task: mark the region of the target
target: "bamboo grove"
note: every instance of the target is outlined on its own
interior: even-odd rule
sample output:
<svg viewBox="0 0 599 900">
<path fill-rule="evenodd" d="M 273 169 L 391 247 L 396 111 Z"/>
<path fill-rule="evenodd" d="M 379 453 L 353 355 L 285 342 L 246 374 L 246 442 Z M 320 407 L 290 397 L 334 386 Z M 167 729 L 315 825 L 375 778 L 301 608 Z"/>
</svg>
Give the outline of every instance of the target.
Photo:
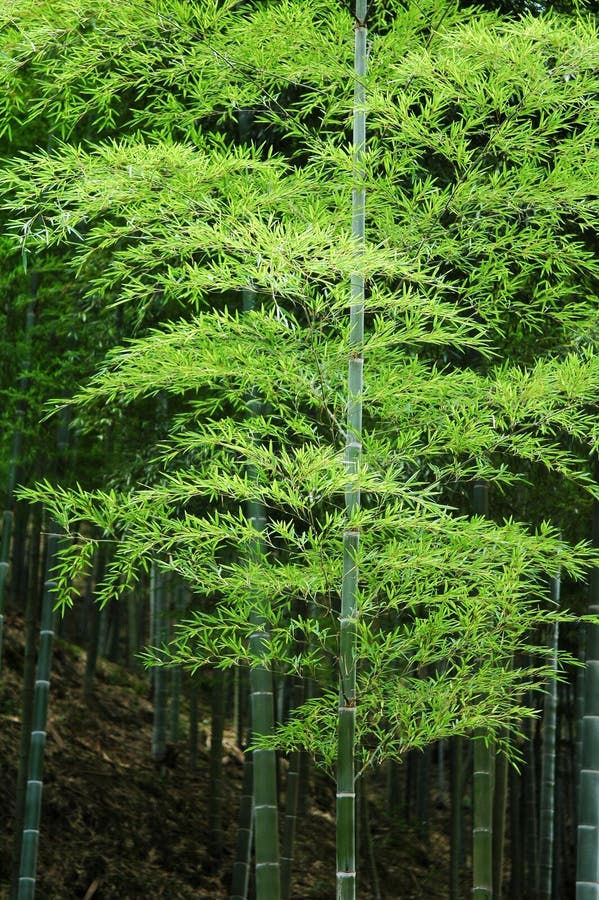
<svg viewBox="0 0 599 900">
<path fill-rule="evenodd" d="M 547 687 L 539 896 L 551 898 L 556 685 L 576 651 L 557 640 L 558 626 L 572 633 L 586 617 L 558 601 L 558 580 L 583 580 L 598 558 L 573 508 L 589 513 L 599 494 L 590 461 L 598 449 L 597 285 L 599 40 L 593 19 L 549 13 L 510 18 L 441 0 L 347 6 L 330 0 L 257 3 L 112 0 L 7 0 L 0 12 L 0 126 L 3 130 L 2 197 L 7 260 L 28 299 L 5 311 L 5 333 L 20 335 L 5 390 L 2 475 L 7 486 L 0 573 L 3 598 L 11 545 L 15 484 L 19 508 L 41 503 L 64 535 L 57 549 L 55 602 L 64 615 L 80 602 L 81 583 L 93 572 L 100 606 L 122 605 L 143 583 L 151 583 L 153 630 L 143 658 L 153 668 L 157 763 L 164 754 L 166 672 L 214 670 L 215 707 L 222 719 L 224 678 L 249 672 L 254 813 L 240 830 L 241 857 L 233 897 L 247 896 L 249 847 L 254 834 L 257 900 L 292 896 L 279 845 L 275 754 L 308 755 L 337 781 L 337 898 L 356 898 L 356 793 L 367 774 L 440 744 L 474 737 L 475 803 L 474 897 L 501 897 L 490 818 L 500 782 L 497 752 L 521 764 L 538 691 Z M 19 461 L 22 425 L 44 416 L 46 440 L 52 412 L 68 410 L 77 450 L 53 472 L 34 453 Z M 583 801 L 577 900 L 595 896 L 597 809 Z M 67 321 L 69 347 L 57 372 L 36 352 L 35 314 Z M 588 682 L 582 755 L 589 784 L 599 763 L 592 723 L 596 701 Z M 170 583 L 186 594 L 169 635 L 160 610 Z M 272 718 L 275 684 L 296 685 L 290 713 Z M 18 898 L 33 896 L 36 862 L 26 847 Z M 491 507 L 472 502 L 472 485 L 494 497 Z M 587 616 L 592 651 L 597 620 Z"/>
</svg>

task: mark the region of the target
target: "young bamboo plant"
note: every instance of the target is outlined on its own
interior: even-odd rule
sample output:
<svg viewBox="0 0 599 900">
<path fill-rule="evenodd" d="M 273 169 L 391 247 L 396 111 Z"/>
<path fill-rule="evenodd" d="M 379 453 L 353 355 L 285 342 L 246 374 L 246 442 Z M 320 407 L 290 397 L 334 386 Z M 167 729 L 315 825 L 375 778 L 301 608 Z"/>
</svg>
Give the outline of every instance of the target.
<svg viewBox="0 0 599 900">
<path fill-rule="evenodd" d="M 362 446 L 363 365 L 365 281 L 361 265 L 361 258 L 365 243 L 365 195 L 363 162 L 366 140 L 366 87 L 365 83 L 367 56 L 366 0 L 357 0 L 356 8 L 354 73 L 355 79 L 353 125 L 354 183 L 352 193 L 352 233 L 356 246 L 356 270 L 351 276 L 351 290 L 349 310 L 349 357 L 347 391 L 347 429 L 345 458 L 348 482 L 345 494 L 346 522 L 343 538 L 343 556 L 339 652 L 340 681 L 337 768 L 337 900 L 353 900 L 356 895 L 356 773 L 355 769 L 356 711 L 356 624 L 359 596 L 359 570 L 358 566 L 359 532 L 356 516 L 360 508 L 360 489 L 358 484 Z"/>
<path fill-rule="evenodd" d="M 158 556 L 207 599 L 178 630 L 171 660 L 189 667 L 249 665 L 265 679 L 255 687 L 254 748 L 307 748 L 339 775 L 338 891 L 344 899 L 355 895 L 355 773 L 358 768 L 482 727 L 491 735 L 520 721 L 523 693 L 547 674 L 543 662 L 515 670 L 506 664 L 540 626 L 555 619 L 539 589 L 539 578 L 559 551 L 567 571 L 579 576 L 591 553 L 559 541 L 551 528 L 464 518 L 446 505 L 451 483 L 481 478 L 509 487 L 519 476 L 520 459 L 540 463 L 591 491 L 575 443 L 597 441 L 591 407 L 599 389 L 599 361 L 577 339 L 592 319 L 582 298 L 599 270 L 595 247 L 571 240 L 574 226 L 586 236 L 599 222 L 588 188 L 598 173 L 596 117 L 580 98 L 596 96 L 599 84 L 586 25 L 576 35 L 552 22 L 500 23 L 488 16 L 460 22 L 451 13 L 434 29 L 429 17 L 438 2 L 398 5 L 396 22 L 377 36 L 368 70 L 369 151 L 364 151 L 365 8 L 359 5 L 356 24 L 336 2 L 294 2 L 236 8 L 206 3 L 173 7 L 172 16 L 183 15 L 161 49 L 160 85 L 142 53 L 115 53 L 114 94 L 144 84 L 143 111 L 132 104 L 122 113 L 133 128 L 150 107 L 160 140 L 108 142 L 90 152 L 74 144 L 4 168 L 0 179 L 26 242 L 70 242 L 73 223 L 87 222 L 84 241 L 73 245 L 73 265 L 93 271 L 93 288 L 142 311 L 158 296 L 180 304 L 186 315 L 114 351 L 76 403 L 92 431 L 94 403 L 110 409 L 167 391 L 181 410 L 167 443 L 156 450 L 160 476 L 110 491 L 40 487 L 26 495 L 45 500 L 71 530 L 83 518 L 120 538 L 111 568 L 114 586 L 127 587 L 137 568 Z M 44 83 L 38 92 L 67 129 L 106 97 L 86 82 L 60 86 L 52 77 L 64 43 L 70 79 L 90 67 L 80 55 L 80 17 L 72 24 L 14 29 L 18 70 Z M 316 680 L 320 690 L 273 736 L 267 735 L 272 665 Z M 256 107 L 286 151 L 229 145 L 230 121 L 217 138 L 200 131 L 197 122 L 233 119 L 240 105 Z M 530 338 L 550 310 L 571 355 L 529 361 Z M 163 98 L 164 69 L 191 50 L 203 79 Z M 131 47 L 145 47 L 163 8 L 150 1 L 141 23 L 134 3 L 129 10 L 136 30 Z M 74 541 L 63 561 L 63 587 L 89 552 Z M 356 25 L 356 95 L 347 97 L 351 24 Z M 123 44 L 108 19 L 85 40 Z M 483 371 L 464 362 L 470 352 L 506 360 Z M 241 312 L 238 293 L 250 283 L 257 291 L 256 309 Z M 354 235 L 346 226 L 348 173 L 354 182 Z M 295 99 L 288 109 L 264 100 L 289 90 Z M 374 240 L 364 241 L 364 186 Z M 271 814 L 275 803 L 257 783 L 254 795 Z M 274 838 L 261 860 L 275 877 Z M 356 127 L 352 155 L 346 144 L 353 106 Z M 258 396 L 262 407 L 248 415 L 248 396 Z M 351 323 L 347 328 L 347 285 L 351 280 Z M 364 277 L 370 287 L 364 328 Z M 362 382 L 362 352 L 368 356 L 367 378 Z M 257 58 L 257 66 L 222 62 Z M 197 42 L 198 22 L 211 41 Z M 13 94 L 0 91 L 0 112 Z M 496 115 L 509 98 L 510 115 Z"/>
</svg>

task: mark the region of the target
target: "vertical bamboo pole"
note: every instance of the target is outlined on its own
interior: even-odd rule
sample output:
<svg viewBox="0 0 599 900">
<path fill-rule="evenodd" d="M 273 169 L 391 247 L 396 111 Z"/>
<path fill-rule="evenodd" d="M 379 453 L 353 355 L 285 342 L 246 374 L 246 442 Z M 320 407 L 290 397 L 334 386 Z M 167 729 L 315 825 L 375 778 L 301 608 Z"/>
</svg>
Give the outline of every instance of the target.
<svg viewBox="0 0 599 900">
<path fill-rule="evenodd" d="M 181 693 L 182 683 L 182 668 L 179 664 L 171 670 L 171 702 L 170 711 L 169 734 L 170 741 L 175 744 L 179 741 L 180 721 Z M 180 621 L 183 615 L 185 607 L 185 602 L 183 586 L 179 581 L 174 588 L 174 616 L 173 625 L 177 625 Z"/>
<path fill-rule="evenodd" d="M 267 748 L 255 748 L 253 752 L 254 815 L 255 864 L 256 870 L 256 900 L 280 900 L 280 876 L 277 797 L 277 768 L 275 751 Z M 267 665 L 258 664 L 252 666 L 250 672 L 250 701 L 252 728 L 254 734 L 268 736 L 274 732 L 274 705 L 272 673 Z M 266 655 L 269 637 L 266 620 L 256 609 L 249 618 L 254 628 L 249 640 L 250 652 L 258 660 Z M 249 556 L 255 561 L 264 553 L 261 535 L 265 527 L 265 517 L 262 504 L 251 501 L 248 505 L 249 517 L 256 532 L 255 541 Z"/>
<path fill-rule="evenodd" d="M 14 494 L 21 457 L 22 447 L 22 437 L 25 401 L 24 396 L 27 392 L 29 380 L 27 374 L 30 362 L 32 336 L 35 316 L 33 299 L 27 305 L 25 332 L 25 352 L 21 367 L 21 375 L 19 379 L 19 388 L 22 395 L 16 414 L 8 471 L 6 494 L 6 504 L 2 518 L 2 538 L 0 544 L 0 671 L 1 673 L 3 639 L 4 613 L 10 555 L 10 551 L 14 520 Z M 39 275 L 35 274 L 32 279 L 31 286 L 31 293 L 35 296 L 39 283 Z"/>
<path fill-rule="evenodd" d="M 106 544 L 101 540 L 95 555 L 92 577 L 92 594 L 88 617 L 88 628 L 86 662 L 83 684 L 83 694 L 86 704 L 92 704 L 99 646 L 100 632 L 100 611 L 94 596 L 104 577 L 106 562 Z"/>
<path fill-rule="evenodd" d="M 493 900 L 502 900 L 503 892 L 503 877 L 505 850 L 505 838 L 507 811 L 508 781 L 508 762 L 505 753 L 496 753 L 494 761 L 493 823 Z"/>
<path fill-rule="evenodd" d="M 223 755 L 223 742 L 227 685 L 226 672 L 221 669 L 216 669 L 213 673 L 211 715 L 211 732 L 210 736 L 208 818 L 210 847 L 212 857 L 218 860 L 221 856 L 223 847 L 223 767 L 222 763 Z"/>
<path fill-rule="evenodd" d="M 246 749 L 244 756 L 242 788 L 239 815 L 236 858 L 233 866 L 232 879 L 231 900 L 247 900 L 249 881 L 251 848 L 253 833 L 253 767 L 252 752 Z"/>
<path fill-rule="evenodd" d="M 290 755 L 286 781 L 286 791 L 284 825 L 281 855 L 281 900 L 290 900 L 295 837 L 297 818 L 300 778 L 300 752 L 296 750 Z"/>
<path fill-rule="evenodd" d="M 523 788 L 523 779 L 520 773 L 513 768 L 509 772 L 510 798 L 510 841 L 511 845 L 510 860 L 511 865 L 510 894 L 511 900 L 520 900 L 523 896 L 523 869 L 523 853 L 522 824 L 524 817 Z"/>
<path fill-rule="evenodd" d="M 10 558 L 10 553 L 14 514 L 13 509 L 13 502 L 17 464 L 20 456 L 22 411 L 18 411 L 13 438 L 10 462 L 9 461 L 6 507 L 3 512 L 2 521 L 2 537 L 0 545 L 0 671 L 1 673 L 3 641 L 5 600 Z"/>
<path fill-rule="evenodd" d="M 256 900 L 280 900 L 280 871 L 278 821 L 277 761 L 275 751 L 267 748 L 255 748 L 252 757 Z M 259 597 L 250 618 L 254 630 L 249 639 L 249 650 L 257 662 L 250 667 L 250 715 L 253 735 L 270 736 L 274 730 L 274 704 L 272 672 L 268 666 L 258 661 L 266 655 L 270 638 L 267 620 L 259 610 Z M 250 500 L 246 506 L 246 514 L 253 527 L 254 535 L 248 551 L 248 563 L 260 564 L 265 552 L 263 534 L 266 527 L 266 511 L 262 502 L 258 500 Z M 247 142 L 249 136 L 250 112 L 243 108 L 239 115 L 239 136 L 242 143 Z M 255 292 L 249 287 L 242 291 L 243 310 L 247 314 L 254 309 Z M 252 394 L 248 399 L 247 414 L 249 418 L 259 414 L 261 408 L 259 398 Z M 250 480 L 255 479 L 257 474 L 254 467 L 250 465 L 247 472 Z"/>
<path fill-rule="evenodd" d="M 40 552 L 42 541 L 42 511 L 41 504 L 36 504 L 33 514 L 33 526 L 29 550 L 29 556 L 27 592 L 24 621 L 25 642 L 21 704 L 21 728 L 19 746 L 19 759 L 16 792 L 14 842 L 11 871 L 10 900 L 17 900 L 22 838 L 28 772 L 34 702 L 34 694 L 36 659 L 36 622 L 41 593 Z"/>
<path fill-rule="evenodd" d="M 558 621 L 553 624 L 550 644 L 551 652 L 550 662 L 554 676 L 550 681 L 545 698 L 545 712 L 543 720 L 543 745 L 541 779 L 540 822 L 540 837 L 539 841 L 540 861 L 540 900 L 551 900 L 553 892 L 553 874 L 555 815 L 555 787 L 556 741 L 558 685 L 555 677 L 557 673 L 558 633 Z M 554 605 L 559 607 L 560 597 L 560 578 L 559 574 L 551 579 L 551 598 Z"/>
<path fill-rule="evenodd" d="M 28 774 L 25 802 L 18 895 L 18 900 L 33 900 L 35 892 L 37 861 L 41 813 L 43 758 L 45 749 L 49 687 L 54 629 L 54 607 L 56 584 L 52 574 L 56 562 L 59 538 L 57 525 L 51 522 L 47 548 L 46 573 L 43 593 L 38 660 L 34 690 L 34 707 L 32 724 Z"/>
<path fill-rule="evenodd" d="M 525 766 L 523 770 L 523 840 L 524 852 L 523 856 L 524 868 L 524 890 L 527 896 L 536 899 L 538 892 L 539 858 L 538 849 L 538 788 L 536 738 L 535 731 L 531 724 L 530 720 L 525 720 L 522 729 L 526 739 L 525 750 Z M 528 704 L 532 709 L 536 705 L 533 692 L 528 690 Z"/>
<path fill-rule="evenodd" d="M 198 759 L 198 680 L 196 675 L 191 674 L 189 684 L 189 748 L 190 768 L 192 772 L 196 772 Z"/>
<path fill-rule="evenodd" d="M 297 750 L 290 755 L 286 781 L 285 813 L 281 854 L 281 900 L 290 900 L 295 839 L 299 803 L 301 764 L 301 752 Z M 298 678 L 293 678 L 292 700 L 293 708 L 297 708 L 302 704 L 304 696 L 304 687 Z"/>
<path fill-rule="evenodd" d="M 587 623 L 586 632 L 586 667 L 584 685 L 584 715 L 582 725 L 582 762 L 580 775 L 579 816 L 577 835 L 577 849 L 576 900 L 597 900 L 599 896 L 599 625 Z M 599 567 L 591 570 L 589 614 L 599 616 Z M 599 501 L 595 500 L 593 504 L 592 535 L 594 548 L 599 546 Z M 595 460 L 595 479 L 599 480 L 599 463 Z"/>
<path fill-rule="evenodd" d="M 337 789 L 337 900 L 356 900 L 356 802 L 355 769 L 356 667 L 356 623 L 358 595 L 358 566 L 359 532 L 353 520 L 360 507 L 360 490 L 356 483 L 362 455 L 362 406 L 365 281 L 360 269 L 360 260 L 365 244 L 365 213 L 364 158 L 366 139 L 366 90 L 365 79 L 367 63 L 367 0 L 356 0 L 355 25 L 354 69 L 355 80 L 353 126 L 354 183 L 352 193 L 352 235 L 356 244 L 356 271 L 352 274 L 349 319 L 349 355 L 347 393 L 347 429 L 345 453 L 348 481 L 345 497 L 346 523 L 343 538 L 343 569 L 341 599 L 339 672 L 340 681 L 338 721 Z"/>
<path fill-rule="evenodd" d="M 493 893 L 493 806 L 495 749 L 492 745 L 487 744 L 480 735 L 475 735 L 473 751 L 474 764 L 473 775 L 473 887 L 472 894 L 473 900 L 491 900 Z M 488 516 L 488 484 L 484 481 L 476 481 L 473 488 L 473 512 L 478 515 Z"/>
<path fill-rule="evenodd" d="M 451 740 L 451 828 L 450 851 L 449 886 L 449 900 L 459 900 L 460 894 L 460 872 L 463 849 L 463 804 L 464 782 L 464 738 L 456 734 Z"/>
<path fill-rule="evenodd" d="M 153 724 L 151 750 L 152 761 L 157 764 L 163 764 L 166 754 L 167 698 L 167 671 L 162 665 L 157 665 L 153 671 L 153 682 L 154 686 L 153 701 Z M 153 563 L 151 570 L 151 603 L 153 607 L 153 619 L 154 627 L 153 644 L 157 649 L 160 657 L 160 649 L 167 639 L 168 624 L 167 619 L 167 606 L 165 576 Z"/>
</svg>

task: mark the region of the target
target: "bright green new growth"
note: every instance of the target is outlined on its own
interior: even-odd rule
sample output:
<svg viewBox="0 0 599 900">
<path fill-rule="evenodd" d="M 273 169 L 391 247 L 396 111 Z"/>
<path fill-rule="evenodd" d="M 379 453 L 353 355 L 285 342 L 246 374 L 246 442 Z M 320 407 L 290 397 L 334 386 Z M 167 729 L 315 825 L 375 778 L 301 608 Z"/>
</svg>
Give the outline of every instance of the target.
<svg viewBox="0 0 599 900">
<path fill-rule="evenodd" d="M 596 34 L 588 22 L 565 26 L 555 17 L 504 24 L 496 18 L 425 7 L 397 11 L 397 21 L 384 37 L 373 33 L 367 87 L 369 132 L 357 189 L 368 195 L 368 217 L 358 270 L 366 283 L 364 336 L 347 323 L 347 299 L 357 253 L 347 202 L 357 172 L 348 133 L 354 102 L 348 90 L 352 20 L 333 3 L 284 3 L 242 11 L 203 4 L 115 3 L 93 28 L 82 3 L 66 2 L 43 23 L 36 5 L 12 0 L 14 54 L 0 75 L 13 92 L 0 91 L 8 126 L 35 83 L 36 113 L 58 117 L 66 137 L 85 114 L 109 135 L 115 121 L 129 129 L 129 138 L 88 149 L 68 144 L 6 167 L 0 178 L 20 236 L 27 247 L 72 243 L 72 262 L 94 297 L 135 304 L 140 316 L 154 300 L 195 306 L 195 311 L 110 353 L 103 370 L 75 399 L 83 427 L 92 428 L 97 404 L 109 409 L 163 392 L 176 396 L 179 410 L 169 440 L 154 451 L 161 475 L 148 485 L 114 492 L 65 491 L 45 484 L 26 495 L 43 499 L 71 532 L 86 518 L 119 540 L 108 576 L 105 599 L 127 586 L 155 558 L 183 578 L 208 601 L 179 630 L 169 660 L 189 666 L 272 666 L 318 679 L 322 691 L 261 746 L 307 747 L 331 767 L 346 764 L 337 750 L 338 691 L 335 682 L 340 656 L 360 767 L 452 735 L 519 727 L 524 692 L 553 672 L 551 662 L 531 637 L 539 627 L 568 617 L 545 604 L 544 580 L 558 556 L 564 573 L 580 577 L 593 556 L 586 546 L 570 547 L 550 528 L 463 518 L 447 505 L 448 486 L 478 477 L 507 490 L 527 467 L 544 466 L 596 494 L 587 470 L 587 449 L 597 445 L 596 402 L 599 368 L 592 349 L 598 321 L 592 295 L 599 266 L 589 235 L 599 226 L 596 198 L 599 75 Z M 203 119 L 227 128 L 239 105 L 253 108 L 266 133 L 290 147 L 289 156 L 200 134 Z M 94 543 L 82 537 L 62 553 L 61 602 L 68 603 L 70 578 L 93 557 Z M 346 366 L 359 347 L 368 361 L 364 381 L 346 386 Z M 269 640 L 252 652 L 257 597 Z M 110 55 L 111 65 L 91 81 L 86 66 L 93 53 Z M 241 315 L 237 293 L 251 283 L 257 294 L 255 309 Z M 360 459 L 347 466 L 346 429 L 361 441 Z M 252 503 L 268 509 L 257 551 Z M 513 652 L 535 654 L 530 668 L 511 667 Z M 357 583 L 342 597 L 343 563 Z M 262 405 L 249 421 L 246 398 L 255 393 Z M 278 101 L 285 87 L 294 98 L 286 109 Z M 29 64 L 21 81 L 15 63 Z"/>
</svg>

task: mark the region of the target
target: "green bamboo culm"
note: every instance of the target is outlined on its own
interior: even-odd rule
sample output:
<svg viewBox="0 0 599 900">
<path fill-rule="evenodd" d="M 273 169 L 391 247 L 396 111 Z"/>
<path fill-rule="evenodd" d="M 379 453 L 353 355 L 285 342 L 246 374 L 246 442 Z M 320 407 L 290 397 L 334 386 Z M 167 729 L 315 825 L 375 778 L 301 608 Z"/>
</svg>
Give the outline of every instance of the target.
<svg viewBox="0 0 599 900">
<path fill-rule="evenodd" d="M 493 896 L 493 812 L 495 747 L 479 733 L 475 734 L 473 749 L 473 848 L 472 853 L 473 885 L 472 894 L 473 900 L 490 900 Z M 475 515 L 488 517 L 488 485 L 486 481 L 480 480 L 473 485 L 473 511 Z"/>
<path fill-rule="evenodd" d="M 545 697 L 545 708 L 543 720 L 543 744 L 541 774 L 540 819 L 540 837 L 539 841 L 540 859 L 540 900 L 551 900 L 553 893 L 553 872 L 555 817 L 555 784 L 558 684 L 556 680 L 558 665 L 559 622 L 555 621 L 552 627 L 550 642 L 550 656 L 551 666 L 554 676 L 550 680 Z M 558 573 L 551 580 L 551 599 L 554 606 L 558 609 L 560 600 L 560 577 Z"/>
<path fill-rule="evenodd" d="M 363 0 L 356 0 L 355 29 L 353 139 L 354 181 L 352 193 L 352 233 L 356 246 L 356 270 L 351 277 L 346 447 L 345 453 L 348 481 L 345 494 L 346 522 L 343 538 L 343 569 L 341 598 L 339 672 L 340 680 L 338 723 L 336 826 L 337 850 L 337 900 L 353 900 L 356 896 L 356 803 L 355 770 L 356 668 L 356 625 L 359 579 L 357 559 L 360 532 L 353 521 L 360 508 L 360 491 L 357 484 L 362 452 L 362 403 L 365 282 L 360 269 L 360 258 L 365 246 L 365 189 L 363 185 L 364 157 L 366 138 L 366 91 L 365 82 L 367 59 L 367 3 Z"/>
<path fill-rule="evenodd" d="M 291 900 L 292 876 L 296 830 L 299 806 L 299 799 L 301 780 L 301 753 L 298 749 L 289 756 L 289 765 L 286 778 L 285 799 L 285 811 L 281 853 L 281 900 Z M 295 709 L 301 706 L 304 698 L 304 686 L 299 679 L 293 679 L 292 704 Z"/>
<path fill-rule="evenodd" d="M 151 754 L 153 762 L 160 765 L 164 762 L 166 751 L 167 705 L 168 696 L 167 689 L 167 670 L 161 666 L 156 666 L 153 671 L 153 726 L 152 731 Z M 152 638 L 155 647 L 161 648 L 166 642 L 168 636 L 167 605 L 165 575 L 153 564 L 151 568 L 150 589 L 150 600 L 152 611 L 153 632 Z"/>
<path fill-rule="evenodd" d="M 21 458 L 24 411 L 22 405 L 17 409 L 12 441 L 11 453 L 9 462 L 6 492 L 6 503 L 2 518 L 2 537 L 0 543 L 0 674 L 2 669 L 2 660 L 4 621 L 4 613 L 10 556 L 10 551 L 14 517 L 13 507 L 17 473 Z M 22 394 L 26 393 L 28 386 L 27 372 L 30 362 L 31 344 L 34 321 L 34 304 L 31 300 L 27 306 L 25 332 L 25 355 L 21 365 L 21 376 L 19 380 L 19 388 Z M 39 276 L 35 275 L 32 281 L 32 295 L 37 289 Z"/>
<path fill-rule="evenodd" d="M 33 900 L 35 892 L 37 861 L 41 812 L 43 762 L 46 737 L 47 715 L 53 639 L 54 635 L 54 615 L 53 608 L 55 600 L 56 583 L 52 575 L 57 559 L 59 537 L 57 524 L 52 522 L 47 545 L 46 576 L 43 594 L 40 630 L 40 641 L 34 691 L 34 704 L 27 785 L 26 789 L 18 895 L 18 900 Z"/>
<path fill-rule="evenodd" d="M 275 750 L 264 747 L 255 747 L 252 754 L 253 768 L 253 792 L 256 900 L 280 900 L 280 860 L 279 855 L 277 769 Z M 272 672 L 266 664 L 251 665 L 250 674 L 250 708 L 253 734 L 257 736 L 272 736 L 274 729 L 274 706 Z M 265 552 L 263 536 L 266 525 L 266 514 L 263 502 L 251 500 L 246 503 L 246 512 L 254 533 L 248 552 L 248 566 L 260 565 Z M 254 629 L 249 640 L 250 652 L 255 659 L 263 658 L 267 653 L 269 638 L 267 619 L 260 611 L 258 600 L 249 618 Z M 243 291 L 243 307 L 246 312 L 253 310 L 255 297 L 253 290 L 247 289 Z M 248 418 L 260 413 L 260 402 L 255 396 L 248 400 Z M 250 480 L 258 478 L 255 469 L 251 464 L 248 468 L 248 476 Z"/>
<path fill-rule="evenodd" d="M 599 896 L 599 625 L 589 622 L 586 628 L 586 666 L 584 684 L 584 714 L 582 724 L 582 761 L 579 786 L 579 809 L 577 835 L 577 865 L 576 900 L 598 900 Z M 595 567 L 591 570 L 589 590 L 589 615 L 599 616 L 599 568 Z M 594 500 L 593 505 L 592 533 L 593 545 L 599 548 L 599 501 Z M 595 478 L 599 479 L 599 463 L 595 460 Z"/>
<path fill-rule="evenodd" d="M 231 900 L 247 900 L 249 884 L 251 851 L 253 835 L 253 766 L 252 751 L 246 748 L 244 755 L 243 774 L 238 823 L 236 858 L 233 866 L 232 877 Z M 248 737 L 248 744 L 251 743 L 251 733 Z"/>
</svg>

